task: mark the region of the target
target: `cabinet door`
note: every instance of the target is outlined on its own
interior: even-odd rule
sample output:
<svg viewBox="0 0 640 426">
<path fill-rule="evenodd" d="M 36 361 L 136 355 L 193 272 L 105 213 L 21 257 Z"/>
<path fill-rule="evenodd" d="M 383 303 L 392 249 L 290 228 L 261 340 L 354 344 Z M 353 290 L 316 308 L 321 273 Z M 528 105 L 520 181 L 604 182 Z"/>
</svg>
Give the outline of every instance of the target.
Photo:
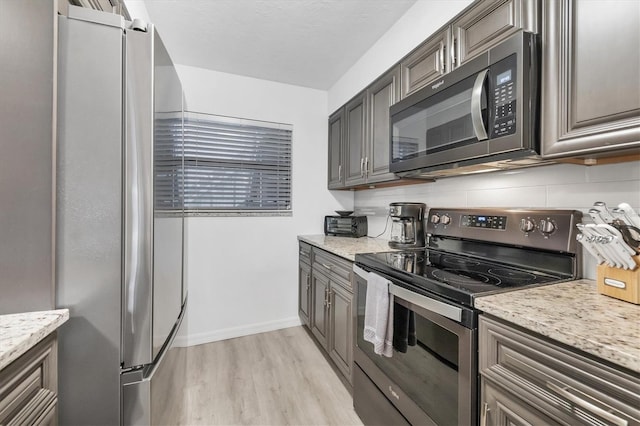
<svg viewBox="0 0 640 426">
<path fill-rule="evenodd" d="M 481 389 L 482 399 L 480 407 L 481 424 L 485 425 L 500 426 L 525 426 L 558 424 L 558 422 L 548 417 L 544 414 L 533 407 L 525 403 L 486 379 L 482 379 Z"/>
<path fill-rule="evenodd" d="M 523 29 L 530 32 L 538 33 L 539 3 L 535 0 L 483 0 L 478 2 L 462 16 L 452 23 L 452 68 L 455 68 L 484 52 L 508 37 Z"/>
<path fill-rule="evenodd" d="M 366 98 L 364 91 L 345 105 L 345 147 L 346 163 L 345 186 L 361 184 L 365 182 L 364 157 L 365 125 L 365 118 L 366 108 L 365 106 Z"/>
<path fill-rule="evenodd" d="M 586 1 L 558 0 L 551 2 L 543 2 L 543 13 L 545 24 L 543 37 L 542 80 L 542 156 L 549 158 L 572 155 L 586 155 L 615 150 L 637 148 L 640 144 L 640 1 Z"/>
<path fill-rule="evenodd" d="M 310 289 L 311 285 L 311 269 L 309 265 L 303 262 L 299 262 L 299 316 L 303 325 L 309 326 Z"/>
<path fill-rule="evenodd" d="M 352 315 L 353 295 L 335 283 L 331 283 L 331 287 L 329 299 L 329 304 L 330 338 L 328 350 L 331 358 L 349 381 L 352 382 L 352 368 L 353 348 L 352 325 Z"/>
<path fill-rule="evenodd" d="M 449 46 L 450 34 L 449 27 L 441 32 L 432 36 L 404 59 L 401 63 L 401 98 L 404 98 L 430 83 L 450 70 L 447 63 L 446 54 Z"/>
<path fill-rule="evenodd" d="M 329 117 L 329 133 L 328 138 L 329 142 L 328 161 L 328 188 L 333 189 L 342 188 L 344 185 L 343 147 L 344 135 L 344 109 L 342 108 Z"/>
<path fill-rule="evenodd" d="M 399 100 L 400 67 L 396 66 L 389 72 L 380 78 L 367 89 L 368 109 L 368 115 L 370 119 L 368 124 L 367 147 L 365 162 L 368 183 L 393 180 L 398 178 L 393 173 L 389 173 L 390 139 L 390 126 L 389 107 Z"/>
<path fill-rule="evenodd" d="M 328 324 L 327 307 L 329 287 L 329 279 L 323 275 L 312 271 L 311 280 L 311 308 L 310 317 L 311 331 L 322 347 L 327 348 L 328 340 Z"/>
</svg>

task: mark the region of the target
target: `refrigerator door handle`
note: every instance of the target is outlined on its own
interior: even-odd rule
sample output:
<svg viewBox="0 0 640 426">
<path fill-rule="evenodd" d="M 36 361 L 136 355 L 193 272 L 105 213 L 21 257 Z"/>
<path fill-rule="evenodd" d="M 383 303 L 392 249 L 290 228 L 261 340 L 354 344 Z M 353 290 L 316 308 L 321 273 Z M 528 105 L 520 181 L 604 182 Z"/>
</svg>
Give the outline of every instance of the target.
<svg viewBox="0 0 640 426">
<path fill-rule="evenodd" d="M 169 337 L 163 346 L 158 356 L 153 363 L 128 371 L 123 372 L 121 383 L 124 386 L 130 384 L 151 380 L 159 367 L 161 365 L 166 354 L 171 347 L 176 336 L 179 330 L 185 314 L 186 313 L 187 301 L 185 300 L 178 318 L 173 328 Z"/>
<path fill-rule="evenodd" d="M 177 422 L 168 421 L 166 417 L 181 411 L 182 403 L 182 396 L 185 388 L 184 375 L 186 358 L 177 354 L 172 347 L 173 341 L 179 330 L 187 307 L 187 301 L 183 305 L 179 316 L 166 343 L 161 350 L 153 364 L 126 371 L 121 374 L 122 403 L 121 424 L 134 426 L 143 425 L 157 424 L 159 419 L 168 424 L 177 424 Z M 174 398 L 167 398 L 167 393 L 174 393 Z M 173 352 L 171 356 L 167 356 L 169 352 Z"/>
<path fill-rule="evenodd" d="M 153 91 L 153 37 L 151 32 L 145 33 L 128 30 L 124 48 L 125 53 L 124 130 L 124 268 L 122 351 L 122 360 L 125 368 L 150 363 L 152 359 L 152 305 L 153 283 L 153 110 L 154 106 Z"/>
</svg>

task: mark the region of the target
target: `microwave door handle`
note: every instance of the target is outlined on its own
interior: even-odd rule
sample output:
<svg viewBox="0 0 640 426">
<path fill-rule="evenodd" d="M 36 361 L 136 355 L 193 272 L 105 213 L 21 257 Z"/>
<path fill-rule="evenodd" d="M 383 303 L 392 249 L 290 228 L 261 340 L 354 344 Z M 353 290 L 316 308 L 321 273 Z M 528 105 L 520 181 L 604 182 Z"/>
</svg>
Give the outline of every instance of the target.
<svg viewBox="0 0 640 426">
<path fill-rule="evenodd" d="M 479 141 L 488 139 L 487 132 L 482 119 L 482 94 L 484 83 L 489 69 L 485 69 L 477 75 L 472 91 L 471 104 L 471 115 L 474 131 L 476 136 Z"/>
</svg>

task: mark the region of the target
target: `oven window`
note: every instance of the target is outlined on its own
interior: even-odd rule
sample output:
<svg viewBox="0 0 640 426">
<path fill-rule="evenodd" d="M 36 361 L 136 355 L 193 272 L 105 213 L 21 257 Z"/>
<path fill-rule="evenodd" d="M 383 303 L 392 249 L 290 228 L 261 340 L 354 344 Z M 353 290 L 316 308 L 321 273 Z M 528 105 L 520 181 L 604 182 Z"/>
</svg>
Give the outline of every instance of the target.
<svg viewBox="0 0 640 426">
<path fill-rule="evenodd" d="M 357 346 L 430 417 L 438 424 L 447 425 L 458 425 L 458 336 L 406 307 L 397 300 L 394 305 L 394 347 L 393 356 L 389 358 L 374 354 L 372 344 L 365 341 L 363 336 L 366 293 L 366 285 L 358 284 L 357 328 Z"/>
<path fill-rule="evenodd" d="M 392 161 L 399 161 L 423 156 L 471 144 L 477 142 L 473 127 L 471 112 L 472 89 L 475 79 L 474 75 L 435 95 L 403 111 L 399 112 L 392 117 Z M 486 96 L 481 98 L 483 115 L 486 122 Z"/>
</svg>

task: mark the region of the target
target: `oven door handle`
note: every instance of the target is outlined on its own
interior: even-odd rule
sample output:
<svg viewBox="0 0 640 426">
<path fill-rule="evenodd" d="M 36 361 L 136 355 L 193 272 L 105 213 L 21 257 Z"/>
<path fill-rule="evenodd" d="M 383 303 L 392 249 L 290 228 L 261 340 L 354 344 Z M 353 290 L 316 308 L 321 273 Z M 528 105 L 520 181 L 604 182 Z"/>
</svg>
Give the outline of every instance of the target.
<svg viewBox="0 0 640 426">
<path fill-rule="evenodd" d="M 411 303 L 424 309 L 461 323 L 462 318 L 462 309 L 444 302 L 416 293 L 391 283 L 389 286 L 389 293 L 399 298 Z"/>
<path fill-rule="evenodd" d="M 390 282 L 389 287 L 389 293 L 397 297 L 431 312 L 438 314 L 455 321 L 461 322 L 462 318 L 462 309 L 444 302 L 419 294 L 396 285 Z M 354 273 L 367 281 L 370 273 L 354 264 L 353 269 Z"/>
</svg>

